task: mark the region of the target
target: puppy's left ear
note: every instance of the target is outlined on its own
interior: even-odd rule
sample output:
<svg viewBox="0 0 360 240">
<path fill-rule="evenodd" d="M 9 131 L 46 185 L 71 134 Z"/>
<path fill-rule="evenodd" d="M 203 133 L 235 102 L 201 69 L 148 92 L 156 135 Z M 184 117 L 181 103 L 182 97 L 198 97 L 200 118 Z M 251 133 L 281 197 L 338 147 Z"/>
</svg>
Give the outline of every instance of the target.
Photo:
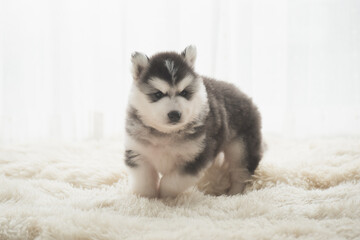
<svg viewBox="0 0 360 240">
<path fill-rule="evenodd" d="M 135 52 L 131 55 L 132 67 L 132 73 L 134 80 L 138 80 L 140 76 L 144 69 L 148 66 L 149 62 L 149 59 L 145 54 L 137 52 Z"/>
<path fill-rule="evenodd" d="M 195 60 L 196 60 L 197 52 L 196 47 L 193 45 L 189 45 L 191 46 L 186 47 L 181 54 L 185 59 L 185 60 L 191 68 L 194 68 Z"/>
</svg>

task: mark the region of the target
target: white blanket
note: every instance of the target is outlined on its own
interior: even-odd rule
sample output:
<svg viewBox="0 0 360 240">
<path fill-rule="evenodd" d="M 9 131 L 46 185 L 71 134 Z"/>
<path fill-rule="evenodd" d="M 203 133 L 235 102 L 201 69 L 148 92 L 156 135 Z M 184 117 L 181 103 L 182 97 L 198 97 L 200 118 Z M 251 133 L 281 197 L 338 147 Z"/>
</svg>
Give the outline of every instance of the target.
<svg viewBox="0 0 360 240">
<path fill-rule="evenodd" d="M 194 188 L 172 200 L 147 199 L 134 196 L 129 193 L 127 179 L 122 160 L 122 141 L 108 141 L 59 144 L 54 143 L 0 146 L 0 239 L 221 239 L 360 239 L 360 138 L 342 138 L 295 140 L 290 140 L 274 137 L 267 137 L 268 149 L 253 179 L 249 184 L 245 194 L 231 197 L 205 195 Z M 221 184 L 227 184 L 225 175 Z"/>
</svg>

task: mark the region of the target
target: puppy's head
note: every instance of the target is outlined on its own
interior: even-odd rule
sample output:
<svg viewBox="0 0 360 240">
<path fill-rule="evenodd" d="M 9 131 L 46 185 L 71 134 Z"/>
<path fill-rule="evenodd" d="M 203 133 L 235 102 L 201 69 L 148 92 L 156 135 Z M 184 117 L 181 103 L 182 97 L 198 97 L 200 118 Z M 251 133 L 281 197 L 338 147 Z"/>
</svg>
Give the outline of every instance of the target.
<svg viewBox="0 0 360 240">
<path fill-rule="evenodd" d="M 132 63 L 133 85 L 129 103 L 136 109 L 140 117 L 145 124 L 162 132 L 168 133 L 180 130 L 190 122 L 195 120 L 203 110 L 207 103 L 207 97 L 205 88 L 202 80 L 194 71 L 194 65 L 196 57 L 196 48 L 193 46 L 189 46 L 180 54 L 173 52 L 158 53 L 150 58 L 143 54 L 136 52 L 132 56 Z"/>
</svg>

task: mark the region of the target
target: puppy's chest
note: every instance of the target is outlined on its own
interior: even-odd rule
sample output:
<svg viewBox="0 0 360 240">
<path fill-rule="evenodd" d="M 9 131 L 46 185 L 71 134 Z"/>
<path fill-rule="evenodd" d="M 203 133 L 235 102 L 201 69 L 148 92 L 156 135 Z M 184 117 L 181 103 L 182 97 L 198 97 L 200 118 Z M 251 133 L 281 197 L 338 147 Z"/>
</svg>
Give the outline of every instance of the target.
<svg viewBox="0 0 360 240">
<path fill-rule="evenodd" d="M 187 162 L 195 161 L 194 160 L 203 149 L 203 139 L 200 139 L 188 141 L 174 141 L 170 139 L 156 139 L 150 144 L 143 144 L 139 143 L 139 150 L 146 160 L 150 162 L 155 168 L 160 173 L 164 174 L 173 170 L 177 167 L 183 165 Z"/>
</svg>

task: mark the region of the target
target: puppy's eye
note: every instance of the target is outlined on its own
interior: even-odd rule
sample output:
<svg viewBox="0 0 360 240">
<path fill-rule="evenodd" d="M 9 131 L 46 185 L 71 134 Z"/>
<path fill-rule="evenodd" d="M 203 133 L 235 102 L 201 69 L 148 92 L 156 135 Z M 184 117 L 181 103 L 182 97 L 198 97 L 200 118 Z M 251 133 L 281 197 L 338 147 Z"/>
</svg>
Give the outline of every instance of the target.
<svg viewBox="0 0 360 240">
<path fill-rule="evenodd" d="M 187 90 L 184 90 L 178 94 L 183 97 L 187 97 L 188 95 L 188 91 Z"/>
<path fill-rule="evenodd" d="M 154 95 L 157 99 L 161 99 L 164 95 L 161 91 L 159 91 L 154 94 Z"/>
</svg>

